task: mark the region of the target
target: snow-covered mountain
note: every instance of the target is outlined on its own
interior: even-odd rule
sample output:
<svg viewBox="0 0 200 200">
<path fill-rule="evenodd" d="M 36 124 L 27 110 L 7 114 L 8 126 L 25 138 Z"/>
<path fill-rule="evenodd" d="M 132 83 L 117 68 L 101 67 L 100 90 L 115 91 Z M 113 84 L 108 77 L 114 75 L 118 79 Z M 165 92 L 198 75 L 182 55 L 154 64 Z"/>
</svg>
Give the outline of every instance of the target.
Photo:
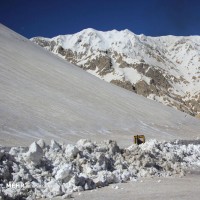
<svg viewBox="0 0 200 200">
<path fill-rule="evenodd" d="M 42 138 L 46 140 L 55 139 L 58 141 L 73 142 L 81 138 L 100 140 L 109 139 L 115 139 L 121 144 L 131 144 L 133 135 L 140 133 L 145 134 L 147 138 L 165 139 L 169 140 L 177 138 L 195 138 L 199 135 L 200 125 L 199 120 L 195 118 L 154 101 L 149 100 L 139 95 L 103 81 L 79 68 L 45 50 L 32 42 L 7 28 L 0 24 L 0 112 L 0 145 L 23 145 Z"/>
<path fill-rule="evenodd" d="M 152 138 L 169 140 L 176 139 L 196 139 L 199 135 L 200 125 L 199 120 L 189 115 L 155 102 L 111 84 L 107 83 L 47 51 L 23 37 L 0 24 L 0 162 L 0 199 L 64 199 L 80 197 L 80 199 L 97 199 L 106 197 L 97 191 L 94 198 L 81 195 L 82 191 L 98 188 L 117 183 L 114 187 L 118 187 L 119 183 L 130 181 L 134 181 L 134 184 L 140 184 L 138 194 L 142 194 L 141 182 L 136 180 L 142 177 L 152 177 L 145 181 L 145 186 L 157 188 L 161 177 L 175 176 L 172 180 L 173 186 L 178 193 L 172 193 L 171 198 L 182 197 L 185 189 L 184 183 L 193 182 L 186 199 L 198 199 L 199 195 L 195 191 L 199 191 L 197 179 L 193 179 L 198 173 L 200 150 L 199 140 L 177 140 L 173 142 L 159 142 L 148 138 Z M 120 148 L 113 139 L 118 141 L 122 145 L 131 145 L 134 134 L 144 134 L 147 140 L 145 144 L 131 146 L 127 148 Z M 122 199 L 132 199 L 133 194 L 123 187 L 119 189 Z M 186 170 L 192 170 L 193 177 L 189 176 L 183 182 L 177 181 L 175 177 L 184 175 Z M 51 141 L 50 145 L 42 140 L 34 142 L 40 138 Z M 109 195 L 109 199 L 114 199 L 112 188 Z M 159 193 L 150 191 L 150 196 L 155 196 Z M 163 179 L 164 184 L 160 186 L 162 193 L 166 183 Z M 85 138 L 73 144 L 68 144 L 81 138 Z M 130 191 L 133 187 L 133 182 L 130 182 Z M 32 142 L 29 147 L 21 147 Z M 151 179 L 157 175 L 160 179 Z M 72 196 L 73 191 L 79 193 Z M 88 139 L 95 139 L 94 143 Z M 149 199 L 149 196 L 145 194 L 145 198 Z"/>
<path fill-rule="evenodd" d="M 95 30 L 89 28 L 72 35 L 61 35 L 50 39 L 41 37 L 32 38 L 31 40 L 43 47 L 74 64 L 79 66 L 88 72 L 108 82 L 110 82 L 149 98 L 170 106 L 177 108 L 177 109 L 195 116 L 200 114 L 200 36 L 195 36 L 181 37 L 173 36 L 151 37 L 143 35 L 137 35 L 128 30 L 119 31 L 115 30 L 104 32 Z"/>
</svg>

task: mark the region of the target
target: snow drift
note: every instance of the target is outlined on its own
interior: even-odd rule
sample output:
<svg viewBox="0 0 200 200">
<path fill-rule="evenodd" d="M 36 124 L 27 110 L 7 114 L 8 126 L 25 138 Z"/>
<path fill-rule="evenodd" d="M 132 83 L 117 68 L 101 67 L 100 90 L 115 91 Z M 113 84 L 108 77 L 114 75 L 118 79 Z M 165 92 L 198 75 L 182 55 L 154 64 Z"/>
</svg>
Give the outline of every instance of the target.
<svg viewBox="0 0 200 200">
<path fill-rule="evenodd" d="M 31 144 L 29 148 L 17 147 L 8 148 L 0 147 L 0 186 L 2 189 L 1 196 L 6 198 L 19 199 L 51 198 L 57 196 L 63 196 L 63 198 L 71 197 L 72 193 L 77 191 L 90 190 L 97 188 L 106 186 L 110 184 L 131 181 L 137 181 L 138 177 L 171 176 L 183 176 L 185 172 L 193 167 L 200 167 L 200 140 L 196 140 L 194 144 L 190 141 L 181 143 L 177 141 L 172 143 L 166 142 L 159 142 L 155 140 L 151 140 L 141 145 L 133 145 L 127 148 L 120 148 L 115 141 L 109 140 L 100 143 L 92 142 L 89 140 L 81 139 L 74 145 L 70 144 L 64 145 L 52 140 L 50 145 L 46 145 L 44 141 L 40 140 Z"/>
</svg>

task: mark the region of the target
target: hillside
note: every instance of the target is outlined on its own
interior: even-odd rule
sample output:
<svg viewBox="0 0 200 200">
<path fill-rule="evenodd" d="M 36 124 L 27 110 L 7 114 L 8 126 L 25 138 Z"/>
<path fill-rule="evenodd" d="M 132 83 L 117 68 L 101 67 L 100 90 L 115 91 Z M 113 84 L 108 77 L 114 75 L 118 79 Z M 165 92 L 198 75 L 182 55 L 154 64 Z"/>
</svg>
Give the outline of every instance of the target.
<svg viewBox="0 0 200 200">
<path fill-rule="evenodd" d="M 0 89 L 1 93 L 0 98 L 0 145 L 25 145 L 40 138 L 47 140 L 54 139 L 65 142 L 73 142 L 81 138 L 89 138 L 97 140 L 108 139 L 116 139 L 121 144 L 128 144 L 132 143 L 132 138 L 134 134 L 140 133 L 145 134 L 147 138 L 167 139 L 182 138 L 195 138 L 199 135 L 200 125 L 198 120 L 190 116 L 163 105 L 101 80 L 79 68 L 56 56 L 2 25 L 0 25 Z"/>
</svg>

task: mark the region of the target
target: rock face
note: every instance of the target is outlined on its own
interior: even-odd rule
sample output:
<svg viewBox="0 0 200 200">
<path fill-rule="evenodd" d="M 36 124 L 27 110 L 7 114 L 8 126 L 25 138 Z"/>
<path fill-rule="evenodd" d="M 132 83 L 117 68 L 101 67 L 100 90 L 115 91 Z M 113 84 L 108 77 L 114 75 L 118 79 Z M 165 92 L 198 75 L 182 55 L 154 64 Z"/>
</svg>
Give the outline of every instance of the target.
<svg viewBox="0 0 200 200">
<path fill-rule="evenodd" d="M 109 140 L 98 144 L 89 140 L 83 139 L 74 144 L 61 145 L 54 140 L 50 145 L 44 145 L 42 149 L 37 143 L 44 143 L 40 141 L 32 143 L 29 148 L 23 147 L 12 147 L 9 152 L 6 147 L 0 147 L 0 188 L 1 186 L 0 197 L 3 199 L 36 199 L 45 198 L 49 199 L 56 196 L 62 196 L 62 198 L 68 198 L 72 197 L 72 193 L 77 191 L 90 190 L 106 186 L 113 183 L 132 181 L 137 181 L 139 177 L 170 176 L 183 176 L 185 171 L 193 167 L 199 167 L 200 147 L 200 140 L 189 141 L 159 142 L 155 140 L 151 140 L 138 146 L 134 144 L 127 148 L 121 149 L 115 141 Z M 57 149 L 53 144 L 57 144 L 61 148 Z"/>
<path fill-rule="evenodd" d="M 106 32 L 97 31 L 93 29 L 87 29 L 73 35 L 68 35 L 58 36 L 51 39 L 45 38 L 32 38 L 31 40 L 36 43 L 72 63 L 82 68 L 88 72 L 102 79 L 139 94 L 162 103 L 166 105 L 174 107 L 193 116 L 200 114 L 200 109 L 199 105 L 200 97 L 200 36 L 182 37 L 171 36 L 155 37 L 150 37 L 142 35 L 136 35 L 128 30 L 118 31 L 115 30 Z"/>
</svg>

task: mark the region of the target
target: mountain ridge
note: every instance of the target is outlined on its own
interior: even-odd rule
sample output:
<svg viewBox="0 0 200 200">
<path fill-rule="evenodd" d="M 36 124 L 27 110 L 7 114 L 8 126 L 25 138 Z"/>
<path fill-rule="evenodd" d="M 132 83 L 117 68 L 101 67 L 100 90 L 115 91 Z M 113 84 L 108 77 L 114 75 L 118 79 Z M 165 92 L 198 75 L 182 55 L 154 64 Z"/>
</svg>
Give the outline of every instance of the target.
<svg viewBox="0 0 200 200">
<path fill-rule="evenodd" d="M 142 35 L 136 35 L 127 29 L 120 31 L 115 30 L 104 32 L 89 28 L 81 31 L 75 34 L 67 35 L 61 35 L 51 38 L 36 37 L 31 39 L 34 42 L 74 64 L 84 69 L 88 72 L 108 82 L 110 82 L 149 98 L 170 106 L 194 116 L 200 115 L 200 36 L 161 36 L 155 37 Z"/>
</svg>

